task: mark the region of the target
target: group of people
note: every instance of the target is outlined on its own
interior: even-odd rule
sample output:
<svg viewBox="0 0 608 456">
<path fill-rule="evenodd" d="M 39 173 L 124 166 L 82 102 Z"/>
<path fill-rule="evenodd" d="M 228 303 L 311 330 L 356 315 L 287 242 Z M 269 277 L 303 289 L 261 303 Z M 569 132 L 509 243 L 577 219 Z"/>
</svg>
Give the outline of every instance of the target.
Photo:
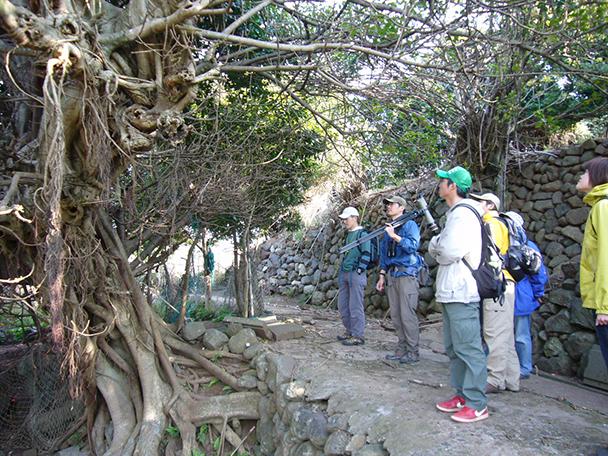
<svg viewBox="0 0 608 456">
<path fill-rule="evenodd" d="M 450 414 L 454 421 L 467 423 L 488 419 L 487 394 L 520 390 L 520 380 L 528 378 L 532 371 L 531 314 L 539 307 L 548 276 L 543 265 L 535 272 L 515 279 L 505 267 L 503 271 L 504 291 L 501 297 L 481 299 L 473 272 L 482 259 L 482 230 L 489 228 L 492 241 L 505 259 L 515 231 L 519 239 L 540 254 L 539 248 L 526 236 L 523 218 L 515 212 L 500 213 L 501 201 L 495 194 L 469 195 L 473 179 L 466 169 L 458 166 L 448 170 L 437 170 L 438 194 L 449 206 L 443 230 L 430 240 L 428 251 L 438 264 L 435 286 L 435 299 L 442 306 L 444 346 L 450 361 L 450 381 L 456 393 L 451 399 L 436 404 L 437 409 Z M 419 325 L 416 311 L 418 304 L 418 273 L 425 263 L 419 253 L 420 231 L 414 220 L 395 228 L 388 223 L 379 246 L 379 278 L 375 289 L 387 294 L 391 316 L 398 338 L 397 348 L 387 359 L 410 365 L 419 361 Z M 577 189 L 586 194 L 583 201 L 591 207 L 585 230 L 581 256 L 580 287 L 584 307 L 593 309 L 596 321 L 596 331 L 603 356 L 608 367 L 608 158 L 595 158 L 585 164 Z M 364 343 L 365 318 L 363 301 L 371 255 L 371 242 L 367 241 L 346 253 L 339 274 L 339 309 L 345 332 L 337 337 L 345 345 L 360 345 Z M 366 233 L 359 223 L 359 214 L 355 207 L 348 207 L 339 215 L 348 231 L 345 243 L 352 243 Z M 391 220 L 399 218 L 406 209 L 406 201 L 397 195 L 383 200 L 386 213 Z"/>
</svg>

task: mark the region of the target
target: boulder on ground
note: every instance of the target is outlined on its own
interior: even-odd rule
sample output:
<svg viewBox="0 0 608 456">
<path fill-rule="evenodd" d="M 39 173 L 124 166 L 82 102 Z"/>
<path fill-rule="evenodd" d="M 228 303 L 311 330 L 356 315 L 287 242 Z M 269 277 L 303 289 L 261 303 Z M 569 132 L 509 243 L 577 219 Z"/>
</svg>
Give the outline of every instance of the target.
<svg viewBox="0 0 608 456">
<path fill-rule="evenodd" d="M 249 328 L 242 329 L 230 338 L 228 342 L 229 350 L 233 353 L 237 354 L 241 354 L 248 348 L 256 344 L 258 340 L 254 331 Z"/>
<path fill-rule="evenodd" d="M 203 339 L 203 346 L 208 349 L 213 350 L 220 350 L 229 340 L 227 335 L 220 331 L 214 328 L 212 328 L 207 330 L 204 334 Z"/>
</svg>

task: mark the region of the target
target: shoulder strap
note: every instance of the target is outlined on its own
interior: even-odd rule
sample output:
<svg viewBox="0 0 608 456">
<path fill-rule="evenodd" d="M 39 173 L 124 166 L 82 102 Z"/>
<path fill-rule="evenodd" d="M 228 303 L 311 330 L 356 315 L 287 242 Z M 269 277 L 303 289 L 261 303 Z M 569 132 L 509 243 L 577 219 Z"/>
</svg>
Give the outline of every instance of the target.
<svg viewBox="0 0 608 456">
<path fill-rule="evenodd" d="M 465 207 L 471 210 L 476 216 L 480 223 L 480 224 L 484 225 L 482 224 L 484 223 L 482 218 L 474 207 L 470 205 L 465 203 L 461 203 L 454 208 L 455 209 L 459 207 Z"/>
<path fill-rule="evenodd" d="M 486 238 L 484 235 L 484 230 L 483 221 L 481 217 L 476 209 L 470 205 L 465 203 L 461 203 L 456 208 L 461 206 L 467 208 L 473 212 L 476 216 L 480 224 L 482 245 L 481 249 L 480 262 L 478 268 L 482 264 L 486 243 Z M 467 260 L 463 256 L 462 261 L 472 273 L 474 271 Z"/>
<path fill-rule="evenodd" d="M 514 237 L 519 238 L 520 236 L 516 225 L 514 221 L 507 215 L 503 213 L 499 213 L 499 215 L 498 219 L 507 227 L 509 234 L 510 237 Z"/>
<path fill-rule="evenodd" d="M 358 232 L 357 236 L 356 236 L 355 240 L 358 240 L 362 238 L 367 232 L 365 228 L 361 228 Z M 360 253 L 363 253 L 362 246 L 362 244 L 359 244 L 357 247 Z"/>
<path fill-rule="evenodd" d="M 479 222 L 480 222 L 481 232 L 482 247 L 480 259 L 480 267 L 483 262 L 485 257 L 487 257 L 488 253 L 488 245 L 496 252 L 500 255 L 500 251 L 496 245 L 489 232 L 486 230 L 485 223 L 475 208 L 470 205 L 464 203 L 459 205 L 469 208 L 476 215 Z M 463 261 L 468 268 L 472 271 L 472 269 L 464 257 Z"/>
</svg>

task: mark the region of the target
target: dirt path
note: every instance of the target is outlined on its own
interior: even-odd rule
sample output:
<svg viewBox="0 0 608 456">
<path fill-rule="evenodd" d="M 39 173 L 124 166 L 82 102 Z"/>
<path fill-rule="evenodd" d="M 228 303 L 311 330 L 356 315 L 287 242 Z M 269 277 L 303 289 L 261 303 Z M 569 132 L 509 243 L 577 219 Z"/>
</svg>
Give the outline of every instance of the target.
<svg viewBox="0 0 608 456">
<path fill-rule="evenodd" d="M 309 399 L 324 399 L 329 401 L 329 412 L 348 414 L 351 433 L 365 435 L 369 443 L 381 443 L 392 456 L 420 455 L 592 455 L 601 446 L 608 447 L 608 394 L 581 388 L 537 375 L 522 383 L 522 391 L 518 393 L 507 392 L 489 396 L 489 420 L 473 424 L 457 424 L 435 409 L 434 403 L 453 394 L 448 384 L 448 359 L 443 353 L 440 322 L 424 327 L 421 333 L 421 361 L 411 367 L 384 361 L 396 341 L 396 336 L 377 320 L 367 320 L 365 346 L 344 347 L 334 337 L 343 331 L 336 311 L 309 307 L 302 309 L 296 301 L 271 296 L 267 308 L 281 319 L 301 321 L 306 330 L 305 338 L 272 343 L 272 350 L 291 355 L 301 363 L 298 378 L 310 381 Z"/>
</svg>

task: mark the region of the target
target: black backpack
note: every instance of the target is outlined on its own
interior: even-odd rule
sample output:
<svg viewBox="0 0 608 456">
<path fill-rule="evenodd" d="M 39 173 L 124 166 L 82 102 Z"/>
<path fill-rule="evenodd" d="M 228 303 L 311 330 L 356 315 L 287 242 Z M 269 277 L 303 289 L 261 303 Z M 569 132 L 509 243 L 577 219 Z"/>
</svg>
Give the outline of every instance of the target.
<svg viewBox="0 0 608 456">
<path fill-rule="evenodd" d="M 491 298 L 496 301 L 501 299 L 506 289 L 506 280 L 502 271 L 503 265 L 503 260 L 499 250 L 492 239 L 489 228 L 483 221 L 481 217 L 475 208 L 467 204 L 460 205 L 469 209 L 476 215 L 480 224 L 482 245 L 480 261 L 479 266 L 474 270 L 467 261 L 463 257 L 463 262 L 470 270 L 476 282 L 479 294 L 481 299 L 486 299 Z"/>
<path fill-rule="evenodd" d="M 505 258 L 505 268 L 517 283 L 527 276 L 537 274 L 541 268 L 542 262 L 542 258 L 539 252 L 527 245 L 525 233 L 523 229 L 518 229 L 513 220 L 506 215 L 501 213 L 498 219 L 508 228 L 509 236 L 509 247 Z"/>
<path fill-rule="evenodd" d="M 370 270 L 378 266 L 379 262 L 379 250 L 380 252 L 379 243 L 379 236 L 370 239 L 370 260 L 367 266 L 367 270 Z M 369 233 L 364 229 L 360 229 L 358 237 L 357 235 L 357 240 Z M 357 246 L 361 254 L 363 252 L 361 248 L 361 245 Z"/>
</svg>

